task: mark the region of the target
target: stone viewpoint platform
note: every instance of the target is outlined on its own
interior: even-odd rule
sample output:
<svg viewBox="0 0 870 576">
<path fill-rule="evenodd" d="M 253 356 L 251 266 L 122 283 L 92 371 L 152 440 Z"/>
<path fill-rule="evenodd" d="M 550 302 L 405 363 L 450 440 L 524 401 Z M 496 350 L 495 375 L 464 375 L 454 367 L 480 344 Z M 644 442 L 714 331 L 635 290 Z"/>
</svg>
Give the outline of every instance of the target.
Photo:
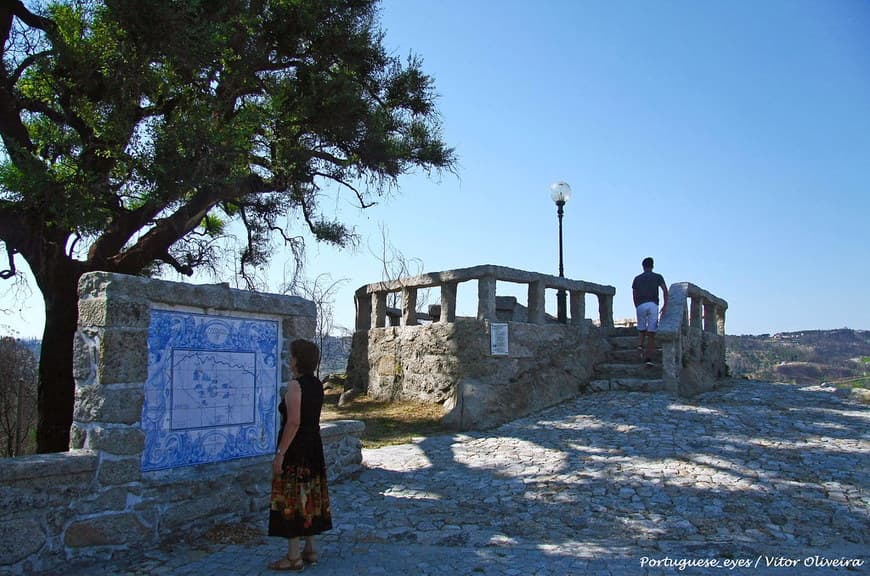
<svg viewBox="0 0 870 576">
<path fill-rule="evenodd" d="M 411 444 L 364 451 L 365 467 L 361 475 L 331 486 L 335 529 L 320 539 L 321 563 L 305 569 L 306 574 L 510 575 L 749 574 L 870 574 L 870 412 L 867 405 L 831 388 L 730 380 L 716 390 L 687 400 L 665 392 L 648 393 L 607 391 L 579 396 L 558 406 L 485 432 L 422 438 Z M 285 552 L 284 541 L 263 537 L 265 519 L 260 525 L 230 529 L 225 543 L 202 540 L 114 561 L 64 566 L 63 574 L 88 575 L 104 574 L 243 575 L 270 574 L 264 564 Z"/>
</svg>

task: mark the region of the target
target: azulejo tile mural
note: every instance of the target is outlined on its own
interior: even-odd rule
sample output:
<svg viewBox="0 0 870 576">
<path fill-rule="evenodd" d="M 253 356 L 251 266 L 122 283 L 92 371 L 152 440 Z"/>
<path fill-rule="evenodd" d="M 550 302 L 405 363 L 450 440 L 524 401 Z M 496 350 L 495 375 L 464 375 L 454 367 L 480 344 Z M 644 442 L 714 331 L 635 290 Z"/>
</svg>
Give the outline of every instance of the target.
<svg viewBox="0 0 870 576">
<path fill-rule="evenodd" d="M 145 447 L 142 458 L 142 471 L 155 470 L 235 459 L 272 453 L 275 447 L 277 394 L 280 371 L 279 321 L 253 318 L 201 314 L 186 311 L 154 309 L 151 313 L 148 342 L 149 364 L 141 424 L 145 435 Z"/>
</svg>

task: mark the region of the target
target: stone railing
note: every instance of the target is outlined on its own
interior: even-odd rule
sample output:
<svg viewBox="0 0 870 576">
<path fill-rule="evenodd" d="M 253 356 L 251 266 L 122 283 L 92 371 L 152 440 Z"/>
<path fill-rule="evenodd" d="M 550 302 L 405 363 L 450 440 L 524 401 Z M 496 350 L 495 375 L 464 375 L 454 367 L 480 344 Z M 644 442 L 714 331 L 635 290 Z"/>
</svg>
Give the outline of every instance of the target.
<svg viewBox="0 0 870 576">
<path fill-rule="evenodd" d="M 682 395 L 690 395 L 711 388 L 714 380 L 728 375 L 725 357 L 725 316 L 728 305 L 726 301 L 689 282 L 674 283 L 669 289 L 669 300 L 660 322 L 657 337 L 663 351 L 663 376 L 667 389 Z"/>
<path fill-rule="evenodd" d="M 581 324 L 585 318 L 585 295 L 589 293 L 597 295 L 600 327 L 606 328 L 613 327 L 613 307 L 614 287 L 493 265 L 482 265 L 473 267 L 432 273 L 391 281 L 368 284 L 358 289 L 355 294 L 356 310 L 356 331 L 363 331 L 387 326 L 387 296 L 391 293 L 402 293 L 401 326 L 418 325 L 417 296 L 418 289 L 440 287 L 440 316 L 431 320 L 444 323 L 455 322 L 456 316 L 457 285 L 463 282 L 478 281 L 478 297 L 477 320 L 496 321 L 496 282 L 501 281 L 528 285 L 528 323 L 543 324 L 548 320 L 545 311 L 545 293 L 546 289 L 565 290 L 569 296 L 570 320 L 572 324 Z"/>
<path fill-rule="evenodd" d="M 72 558 L 105 558 L 130 550 L 142 551 L 196 530 L 203 532 L 211 526 L 223 522 L 247 521 L 265 523 L 267 519 L 271 455 L 203 465 L 188 469 L 150 473 L 130 483 L 119 463 L 123 458 L 111 451 L 80 449 L 62 453 L 37 455 L 0 460 L 0 505 L 5 512 L 0 524 L 0 574 L 55 573 L 50 570 Z M 362 469 L 359 436 L 364 428 L 363 422 L 345 420 L 321 423 L 321 428 L 329 482 L 335 483 L 353 476 Z"/>
</svg>

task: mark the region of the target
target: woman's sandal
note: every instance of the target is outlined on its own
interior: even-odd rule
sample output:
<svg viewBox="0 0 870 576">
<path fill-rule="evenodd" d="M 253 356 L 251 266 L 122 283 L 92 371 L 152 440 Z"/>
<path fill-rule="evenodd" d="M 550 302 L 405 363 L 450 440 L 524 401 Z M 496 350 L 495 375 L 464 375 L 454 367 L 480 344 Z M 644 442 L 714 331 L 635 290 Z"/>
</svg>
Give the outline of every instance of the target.
<svg viewBox="0 0 870 576">
<path fill-rule="evenodd" d="M 301 557 L 303 561 L 307 564 L 313 565 L 317 564 L 318 560 L 318 552 L 307 552 L 303 551 Z"/>
<path fill-rule="evenodd" d="M 302 571 L 304 568 L 304 563 L 302 557 L 292 558 L 287 555 L 278 560 L 268 564 L 268 569 L 276 571 Z"/>
</svg>

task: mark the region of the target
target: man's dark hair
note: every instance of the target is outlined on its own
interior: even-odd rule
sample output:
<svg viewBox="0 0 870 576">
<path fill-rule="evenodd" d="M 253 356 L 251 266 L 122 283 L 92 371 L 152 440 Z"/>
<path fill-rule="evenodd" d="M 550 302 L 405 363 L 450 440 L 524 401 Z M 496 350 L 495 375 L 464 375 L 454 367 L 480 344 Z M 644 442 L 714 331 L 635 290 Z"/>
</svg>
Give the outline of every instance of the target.
<svg viewBox="0 0 870 576">
<path fill-rule="evenodd" d="M 316 344 L 310 341 L 302 339 L 298 339 L 291 342 L 290 348 L 291 356 L 296 358 L 296 365 L 300 375 L 313 374 L 319 365 L 320 357 L 320 352 Z"/>
<path fill-rule="evenodd" d="M 643 268 L 647 269 L 652 269 L 654 266 L 654 261 L 652 257 L 647 257 L 643 259 L 642 264 Z"/>
</svg>

